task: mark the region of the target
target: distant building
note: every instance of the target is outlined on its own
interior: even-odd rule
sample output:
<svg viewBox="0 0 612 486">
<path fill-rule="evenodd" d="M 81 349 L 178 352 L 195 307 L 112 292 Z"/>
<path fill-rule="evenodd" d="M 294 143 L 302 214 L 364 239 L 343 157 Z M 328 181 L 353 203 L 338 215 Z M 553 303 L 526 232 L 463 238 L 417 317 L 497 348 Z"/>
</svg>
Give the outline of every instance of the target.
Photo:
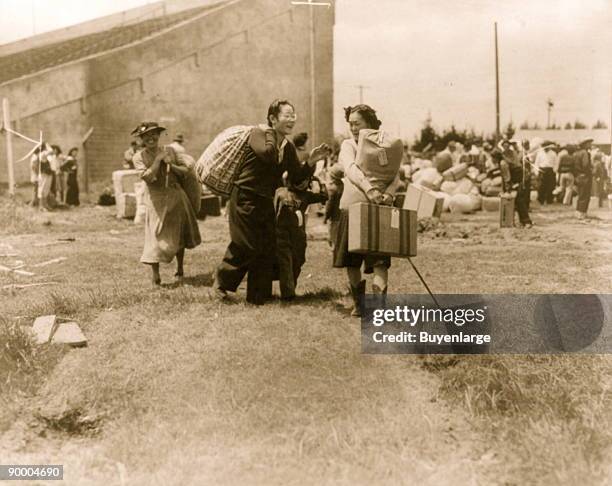
<svg viewBox="0 0 612 486">
<path fill-rule="evenodd" d="M 268 104 L 275 98 L 287 98 L 295 103 L 298 116 L 296 132 L 307 131 L 318 142 L 333 141 L 333 40 L 334 8 L 294 5 L 290 1 L 266 0 L 167 0 L 9 44 L 0 47 L 0 98 L 9 98 L 13 129 L 37 139 L 41 129 L 46 140 L 61 145 L 65 150 L 72 146 L 81 147 L 80 174 L 84 183 L 109 179 L 111 172 L 122 167 L 122 155 L 131 140 L 129 133 L 141 121 L 156 120 L 168 128 L 168 134 L 162 142 L 169 143 L 178 131 L 187 138 L 187 150 L 197 158 L 218 131 L 235 124 L 255 124 L 264 122 Z M 0 182 L 7 182 L 5 138 L 0 136 Z M 15 161 L 26 154 L 32 145 L 13 137 Z M 15 166 L 16 182 L 29 181 L 28 162 L 21 162 Z"/>
<path fill-rule="evenodd" d="M 572 144 L 576 144 L 581 140 L 588 138 L 593 138 L 593 145 L 597 147 L 605 153 L 610 155 L 611 149 L 611 139 L 612 137 L 610 129 L 562 129 L 558 130 L 550 129 L 538 129 L 540 130 L 528 129 L 526 130 L 518 129 L 512 138 L 524 140 L 523 139 L 531 140 L 534 138 L 538 138 L 555 142 L 560 145 Z"/>
</svg>

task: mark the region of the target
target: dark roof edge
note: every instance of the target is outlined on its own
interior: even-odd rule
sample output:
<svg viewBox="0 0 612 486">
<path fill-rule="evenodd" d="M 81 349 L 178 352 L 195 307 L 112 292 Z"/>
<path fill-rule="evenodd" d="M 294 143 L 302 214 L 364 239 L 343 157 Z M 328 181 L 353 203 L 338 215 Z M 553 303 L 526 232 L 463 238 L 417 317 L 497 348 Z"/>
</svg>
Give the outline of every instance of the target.
<svg viewBox="0 0 612 486">
<path fill-rule="evenodd" d="M 194 22 L 206 16 L 217 12 L 225 8 L 243 1 L 244 0 L 227 0 L 221 2 L 210 9 L 178 23 L 130 43 L 111 49 L 103 51 L 87 56 L 82 57 L 65 63 L 61 63 L 39 71 L 11 79 L 0 83 L 0 87 L 4 86 L 36 76 L 61 68 L 105 55 L 135 46 L 159 36 L 164 35 L 171 31 L 182 27 L 192 22 Z"/>
<path fill-rule="evenodd" d="M 164 10 L 165 0 L 160 1 L 121 11 L 75 24 L 19 39 L 0 45 L 0 57 L 8 56 L 62 42 L 68 41 L 80 37 L 106 31 L 119 26 L 127 26 L 142 21 L 143 18 L 160 11 Z"/>
</svg>

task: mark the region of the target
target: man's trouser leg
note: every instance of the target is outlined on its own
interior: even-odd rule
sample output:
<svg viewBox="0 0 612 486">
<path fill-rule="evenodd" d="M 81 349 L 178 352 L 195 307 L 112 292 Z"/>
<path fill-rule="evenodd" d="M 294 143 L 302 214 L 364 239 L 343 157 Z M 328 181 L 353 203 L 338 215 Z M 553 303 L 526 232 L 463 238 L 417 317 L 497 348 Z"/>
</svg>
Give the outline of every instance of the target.
<svg viewBox="0 0 612 486">
<path fill-rule="evenodd" d="M 530 196 L 530 192 L 528 187 L 519 187 L 515 201 L 515 207 L 519 217 L 519 222 L 524 225 L 532 223 L 529 214 L 528 203 Z"/>
<path fill-rule="evenodd" d="M 563 205 L 571 205 L 572 202 L 574 178 L 571 173 L 563 173 L 560 177 L 560 181 L 564 196 L 563 199 Z"/>
<path fill-rule="evenodd" d="M 258 305 L 262 305 L 272 294 L 273 270 L 277 255 L 275 221 L 275 215 L 273 203 L 271 199 L 259 198 L 257 205 L 256 230 L 256 254 L 248 268 L 247 287 L 247 302 Z"/>
<path fill-rule="evenodd" d="M 228 246 L 222 261 L 216 271 L 216 283 L 222 290 L 235 291 L 247 272 L 258 252 L 258 238 L 255 218 L 256 209 L 253 201 L 243 191 L 242 195 L 236 186 L 232 191 L 227 208 L 229 226 L 231 242 Z"/>
<path fill-rule="evenodd" d="M 553 193 L 555 188 L 555 174 L 553 168 L 544 169 L 545 193 L 545 199 L 547 204 L 553 203 L 554 199 Z"/>
<path fill-rule="evenodd" d="M 585 214 L 587 213 L 591 195 L 592 177 L 582 177 L 578 182 L 578 192 L 577 211 Z"/>
</svg>

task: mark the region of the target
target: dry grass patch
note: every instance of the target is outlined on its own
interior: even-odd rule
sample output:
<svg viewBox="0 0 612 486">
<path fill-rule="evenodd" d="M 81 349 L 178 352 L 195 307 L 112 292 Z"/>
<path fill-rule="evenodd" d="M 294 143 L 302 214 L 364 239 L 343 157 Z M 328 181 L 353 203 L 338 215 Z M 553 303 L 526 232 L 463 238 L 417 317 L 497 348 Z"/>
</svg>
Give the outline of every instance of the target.
<svg viewBox="0 0 612 486">
<path fill-rule="evenodd" d="M 501 483 L 522 478 L 530 484 L 606 484 L 609 479 L 609 468 L 612 449 L 612 383 L 610 372 L 612 361 L 609 356 L 569 356 L 506 356 L 462 357 L 456 365 L 439 372 L 442 382 L 441 393 L 454 403 L 464 405 L 479 428 L 489 436 L 491 450 L 495 452 L 495 460 L 488 473 Z"/>
</svg>

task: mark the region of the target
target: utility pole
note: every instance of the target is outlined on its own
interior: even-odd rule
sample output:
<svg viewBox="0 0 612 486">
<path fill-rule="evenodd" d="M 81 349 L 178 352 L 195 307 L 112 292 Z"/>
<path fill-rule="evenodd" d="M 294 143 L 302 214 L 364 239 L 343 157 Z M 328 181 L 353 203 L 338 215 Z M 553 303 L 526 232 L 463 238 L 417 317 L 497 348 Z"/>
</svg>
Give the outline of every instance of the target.
<svg viewBox="0 0 612 486">
<path fill-rule="evenodd" d="M 500 105 L 499 82 L 499 66 L 498 43 L 497 26 L 497 22 L 494 23 L 495 53 L 495 68 L 496 90 L 496 136 L 499 140 L 500 136 Z"/>
<path fill-rule="evenodd" d="M 309 33 L 310 49 L 310 90 L 311 130 L 311 139 L 315 144 L 317 139 L 316 134 L 316 88 L 315 65 L 315 29 L 314 8 L 310 7 L 309 11 L 310 25 Z"/>
<path fill-rule="evenodd" d="M 554 106 L 554 104 L 550 98 L 547 101 L 547 127 L 545 128 L 550 129 L 551 127 L 550 121 L 551 115 L 551 111 Z"/>
<path fill-rule="evenodd" d="M 309 12 L 309 38 L 310 88 L 310 139 L 316 142 L 317 138 L 316 123 L 316 79 L 315 66 L 316 62 L 315 53 L 315 18 L 314 7 L 321 6 L 331 7 L 331 3 L 327 2 L 315 2 L 311 0 L 305 1 L 293 1 L 291 5 L 304 5 L 310 7 Z"/>
<path fill-rule="evenodd" d="M 354 86 L 359 89 L 359 103 L 362 104 L 363 104 L 363 93 L 364 89 L 369 89 L 369 86 L 360 85 Z"/>
</svg>

